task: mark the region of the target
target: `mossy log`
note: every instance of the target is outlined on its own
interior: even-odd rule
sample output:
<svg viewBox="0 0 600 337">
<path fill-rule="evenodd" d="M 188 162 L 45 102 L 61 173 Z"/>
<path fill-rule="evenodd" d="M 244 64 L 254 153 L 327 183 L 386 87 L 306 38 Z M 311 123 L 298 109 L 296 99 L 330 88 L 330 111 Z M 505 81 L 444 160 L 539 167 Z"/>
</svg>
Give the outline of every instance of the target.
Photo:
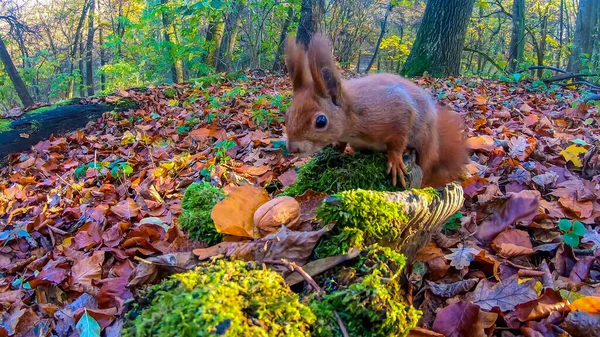
<svg viewBox="0 0 600 337">
<path fill-rule="evenodd" d="M 103 113 L 110 111 L 123 111 L 138 106 L 132 99 L 123 99 L 113 103 L 86 103 L 79 99 L 75 99 L 57 106 L 45 107 L 30 111 L 17 120 L 12 121 L 4 119 L 0 120 L 4 122 L 5 127 L 0 128 L 0 165 L 4 164 L 11 153 L 16 153 L 27 150 L 37 143 L 47 139 L 52 135 L 57 135 L 74 131 L 85 127 L 87 123 L 101 117 Z"/>
<path fill-rule="evenodd" d="M 461 209 L 464 201 L 463 190 L 460 184 L 452 183 L 443 188 L 437 190 L 429 189 L 416 189 L 398 192 L 380 192 L 368 191 L 372 196 L 367 197 L 356 194 L 351 195 L 357 191 L 348 191 L 326 198 L 325 203 L 330 219 L 340 221 L 336 226 L 340 237 L 349 237 L 343 231 L 349 228 L 356 230 L 355 224 L 360 223 L 361 236 L 364 240 L 364 244 L 371 244 L 375 243 L 392 248 L 396 251 L 405 255 L 409 262 L 413 260 L 419 250 L 429 242 L 434 234 L 439 232 L 449 218 Z M 385 207 L 398 208 L 398 212 L 392 215 Z M 334 235 L 332 245 L 339 246 Z M 328 248 L 324 246 L 322 250 L 327 252 Z M 379 198 L 383 198 L 383 203 Z"/>
</svg>

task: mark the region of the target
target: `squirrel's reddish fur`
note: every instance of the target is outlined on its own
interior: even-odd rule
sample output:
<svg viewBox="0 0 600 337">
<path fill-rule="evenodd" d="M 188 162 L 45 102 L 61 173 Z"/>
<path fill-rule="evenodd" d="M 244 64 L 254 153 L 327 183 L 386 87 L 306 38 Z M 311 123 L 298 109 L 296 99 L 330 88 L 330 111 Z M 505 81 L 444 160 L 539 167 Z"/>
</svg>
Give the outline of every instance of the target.
<svg viewBox="0 0 600 337">
<path fill-rule="evenodd" d="M 464 124 L 460 115 L 449 109 L 436 104 L 427 92 L 407 79 L 391 74 L 375 74 L 349 80 L 342 80 L 327 41 L 323 36 L 315 35 L 306 51 L 290 37 L 286 43 L 286 65 L 293 83 L 293 97 L 291 106 L 286 113 L 285 122 L 289 150 L 293 153 L 310 155 L 331 144 L 338 144 L 342 149 L 348 144 L 355 150 L 367 149 L 387 151 L 388 161 L 388 173 L 392 173 L 392 180 L 396 185 L 396 177 L 405 186 L 404 174 L 406 170 L 401 157 L 407 149 L 414 149 L 417 154 L 417 162 L 424 174 L 423 186 L 440 187 L 458 178 L 468 157 L 463 135 Z"/>
</svg>

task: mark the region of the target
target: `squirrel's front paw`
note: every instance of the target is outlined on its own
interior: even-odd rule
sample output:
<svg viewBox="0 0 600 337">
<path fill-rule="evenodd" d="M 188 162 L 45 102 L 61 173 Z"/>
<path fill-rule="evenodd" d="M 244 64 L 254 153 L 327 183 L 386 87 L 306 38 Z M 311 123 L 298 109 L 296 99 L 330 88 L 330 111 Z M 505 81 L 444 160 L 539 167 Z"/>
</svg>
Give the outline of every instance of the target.
<svg viewBox="0 0 600 337">
<path fill-rule="evenodd" d="M 388 159 L 388 167 L 387 174 L 391 174 L 393 187 L 397 185 L 397 177 L 399 177 L 401 186 L 406 189 L 406 181 L 404 175 L 408 173 L 405 165 L 402 158 L 402 154 L 393 151 L 389 151 L 387 155 Z"/>
</svg>

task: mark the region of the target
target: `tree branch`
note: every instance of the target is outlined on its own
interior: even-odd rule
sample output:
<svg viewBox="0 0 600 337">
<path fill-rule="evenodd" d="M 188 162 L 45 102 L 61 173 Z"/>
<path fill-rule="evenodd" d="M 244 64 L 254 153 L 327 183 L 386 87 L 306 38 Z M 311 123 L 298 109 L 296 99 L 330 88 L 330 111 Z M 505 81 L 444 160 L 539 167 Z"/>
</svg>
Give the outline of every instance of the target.
<svg viewBox="0 0 600 337">
<path fill-rule="evenodd" d="M 502 67 L 495 62 L 490 56 L 483 52 L 473 48 L 468 47 L 464 47 L 463 50 L 476 53 L 482 56 L 483 57 L 494 66 L 501 71 L 506 74 L 508 74 L 508 72 Z"/>
</svg>

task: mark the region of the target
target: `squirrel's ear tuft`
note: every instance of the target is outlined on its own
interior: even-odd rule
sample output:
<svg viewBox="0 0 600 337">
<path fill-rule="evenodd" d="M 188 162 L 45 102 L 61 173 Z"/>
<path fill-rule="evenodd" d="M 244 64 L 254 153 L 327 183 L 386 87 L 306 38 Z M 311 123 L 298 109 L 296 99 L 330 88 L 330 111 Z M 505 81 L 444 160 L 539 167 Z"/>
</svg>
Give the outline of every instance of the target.
<svg viewBox="0 0 600 337">
<path fill-rule="evenodd" d="M 305 74 L 303 73 L 305 69 L 305 53 L 303 49 L 297 44 L 295 40 L 295 36 L 290 36 L 286 39 L 285 46 L 285 61 L 286 67 L 292 81 L 293 90 L 297 90 L 307 84 L 305 80 Z"/>
<path fill-rule="evenodd" d="M 335 105 L 340 106 L 342 97 L 341 78 L 337 69 L 330 45 L 322 35 L 318 34 L 312 38 L 308 48 L 308 59 L 309 67 L 314 85 L 315 93 L 322 97 L 330 97 Z"/>
</svg>

